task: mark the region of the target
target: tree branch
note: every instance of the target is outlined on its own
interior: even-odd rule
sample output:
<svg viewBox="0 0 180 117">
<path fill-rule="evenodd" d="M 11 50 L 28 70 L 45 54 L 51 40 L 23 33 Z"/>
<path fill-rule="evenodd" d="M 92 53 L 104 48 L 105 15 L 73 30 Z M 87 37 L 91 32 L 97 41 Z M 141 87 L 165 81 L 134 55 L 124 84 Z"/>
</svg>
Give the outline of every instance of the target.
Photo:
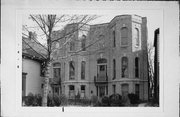
<svg viewBox="0 0 180 117">
<path fill-rule="evenodd" d="M 37 40 L 34 39 L 34 38 L 30 38 L 34 40 L 34 42 L 35 42 L 41 46 L 47 51 L 47 48 L 43 45 Z M 29 36 L 23 33 L 22 34 L 28 37 Z"/>
<path fill-rule="evenodd" d="M 45 33 L 47 37 L 48 35 L 46 31 L 46 29 L 43 23 L 42 22 L 43 26 L 41 26 L 41 25 L 34 16 L 30 15 L 30 16 L 33 20 L 34 21 L 37 23 L 40 28 L 44 33 L 44 35 Z M 42 21 L 44 21 L 43 19 Z"/>
</svg>

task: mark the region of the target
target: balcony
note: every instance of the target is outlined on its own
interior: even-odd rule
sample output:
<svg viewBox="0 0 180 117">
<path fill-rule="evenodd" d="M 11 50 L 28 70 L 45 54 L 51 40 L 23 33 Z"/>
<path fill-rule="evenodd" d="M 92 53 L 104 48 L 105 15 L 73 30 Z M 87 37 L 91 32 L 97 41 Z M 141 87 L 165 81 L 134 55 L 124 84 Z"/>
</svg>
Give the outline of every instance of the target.
<svg viewBox="0 0 180 117">
<path fill-rule="evenodd" d="M 60 85 L 61 83 L 61 82 L 60 78 L 50 78 L 49 81 L 50 84 L 53 85 Z"/>
<path fill-rule="evenodd" d="M 95 85 L 103 84 L 107 84 L 108 82 L 108 76 L 106 75 L 101 75 L 97 74 L 97 78 L 95 75 L 94 77 L 94 81 Z"/>
</svg>

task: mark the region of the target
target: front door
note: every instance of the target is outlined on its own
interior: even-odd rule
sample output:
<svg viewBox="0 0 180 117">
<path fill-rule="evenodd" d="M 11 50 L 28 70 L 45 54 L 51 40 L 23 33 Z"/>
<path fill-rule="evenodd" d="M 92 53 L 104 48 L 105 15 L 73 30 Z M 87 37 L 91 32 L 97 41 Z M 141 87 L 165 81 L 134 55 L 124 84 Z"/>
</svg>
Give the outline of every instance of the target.
<svg viewBox="0 0 180 117">
<path fill-rule="evenodd" d="M 54 86 L 53 88 L 53 92 L 54 96 L 55 94 L 59 95 L 60 89 L 59 91 L 59 86 Z"/>
</svg>

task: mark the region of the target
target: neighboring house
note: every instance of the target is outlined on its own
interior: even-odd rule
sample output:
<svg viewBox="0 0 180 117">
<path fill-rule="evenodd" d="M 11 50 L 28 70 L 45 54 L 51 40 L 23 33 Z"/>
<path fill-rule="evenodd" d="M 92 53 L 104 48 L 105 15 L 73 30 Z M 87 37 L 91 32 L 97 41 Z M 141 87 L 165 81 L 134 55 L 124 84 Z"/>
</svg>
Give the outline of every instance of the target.
<svg viewBox="0 0 180 117">
<path fill-rule="evenodd" d="M 159 49 L 160 43 L 159 45 L 160 40 L 159 33 L 159 28 L 155 30 L 154 35 L 154 46 L 155 50 L 154 59 L 154 98 L 158 103 L 159 101 L 159 53 L 160 49 L 159 51 L 160 47 Z"/>
<path fill-rule="evenodd" d="M 41 56 L 41 52 L 37 50 L 42 50 L 43 52 L 43 49 L 40 49 L 39 45 L 36 43 L 30 38 L 28 38 L 22 37 L 22 49 L 23 47 L 22 56 L 22 96 L 26 96 L 30 93 L 37 94 L 41 94 L 42 96 L 43 90 L 43 77 L 44 73 L 43 73 L 42 69 L 44 62 L 43 53 Z M 31 47 L 32 45 L 33 47 L 33 48 Z"/>
<path fill-rule="evenodd" d="M 148 61 L 147 52 L 147 21 L 146 17 L 142 17 L 135 15 L 120 15 L 115 17 L 108 23 L 93 25 L 85 25 L 86 30 L 81 30 L 77 31 L 70 36 L 65 37 L 55 44 L 55 47 L 62 48 L 55 52 L 54 56 L 56 59 L 52 64 L 52 78 L 59 78 L 60 84 L 58 88 L 58 92 L 64 94 L 69 98 L 75 98 L 75 95 L 80 94 L 81 98 L 90 98 L 91 95 L 95 95 L 99 97 L 106 96 L 116 93 L 126 96 L 129 93 L 133 93 L 138 95 L 141 100 L 148 100 L 148 70 L 147 65 Z M 73 23 L 75 24 L 68 24 L 63 31 L 59 32 L 53 32 L 56 34 L 55 38 L 62 37 L 63 33 L 78 29 L 82 24 Z"/>
</svg>

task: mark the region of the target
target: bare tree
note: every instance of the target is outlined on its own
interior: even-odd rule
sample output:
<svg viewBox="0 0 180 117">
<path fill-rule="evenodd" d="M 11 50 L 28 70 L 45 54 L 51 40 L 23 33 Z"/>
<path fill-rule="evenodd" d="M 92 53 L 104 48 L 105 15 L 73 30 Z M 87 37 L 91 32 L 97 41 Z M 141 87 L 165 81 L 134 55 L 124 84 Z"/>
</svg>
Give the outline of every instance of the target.
<svg viewBox="0 0 180 117">
<path fill-rule="evenodd" d="M 150 97 L 153 98 L 154 88 L 154 57 L 153 59 L 154 55 L 154 51 L 152 43 L 148 43 L 148 67 L 149 81 L 149 92 L 150 90 L 149 94 L 150 92 Z"/>
<path fill-rule="evenodd" d="M 44 56 L 42 55 L 45 60 L 44 68 L 45 70 L 45 75 L 44 80 L 45 82 L 43 92 L 42 106 L 47 106 L 48 87 L 50 74 L 49 75 L 50 71 L 51 62 L 53 61 L 53 57 L 52 55 L 54 50 L 53 45 L 54 44 L 60 40 L 66 38 L 64 37 L 69 37 L 73 35 L 76 31 L 83 29 L 83 26 L 87 25 L 89 22 L 97 18 L 99 16 L 93 15 L 59 15 L 61 16 L 49 14 L 47 15 L 30 15 L 30 19 L 31 19 L 35 22 L 36 26 L 33 28 L 37 28 L 40 29 L 41 33 L 42 36 L 43 34 L 43 39 L 46 40 L 46 44 L 44 45 L 40 42 L 38 40 L 34 40 L 34 42 L 40 45 L 46 51 L 46 55 Z M 60 37 L 58 38 L 53 38 L 53 32 L 59 25 L 62 29 L 63 27 L 62 25 L 68 24 L 72 23 L 81 24 L 81 26 L 75 29 L 65 33 Z M 63 42 L 65 43 L 61 46 L 65 46 L 68 41 L 72 41 L 70 40 Z M 33 47 L 27 43 L 29 46 L 29 47 L 33 49 Z M 24 29 L 25 27 L 28 32 L 28 27 L 24 26 Z M 23 35 L 27 35 L 25 34 L 23 33 Z M 34 50 L 38 53 L 35 49 Z M 42 54 L 40 53 L 39 53 L 40 55 Z"/>
</svg>

